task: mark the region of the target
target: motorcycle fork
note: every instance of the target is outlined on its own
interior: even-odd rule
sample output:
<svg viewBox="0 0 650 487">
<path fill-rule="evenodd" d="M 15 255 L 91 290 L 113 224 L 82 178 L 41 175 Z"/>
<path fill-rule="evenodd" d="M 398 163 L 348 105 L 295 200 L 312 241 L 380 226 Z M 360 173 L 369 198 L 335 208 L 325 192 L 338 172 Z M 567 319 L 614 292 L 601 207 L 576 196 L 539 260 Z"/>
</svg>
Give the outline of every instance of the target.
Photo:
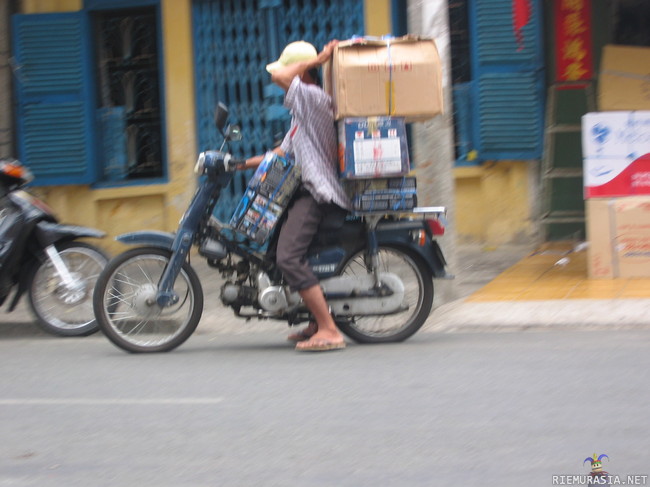
<svg viewBox="0 0 650 487">
<path fill-rule="evenodd" d="M 218 195 L 214 195 L 217 184 L 213 182 L 208 182 L 198 188 L 188 209 L 182 219 L 172 246 L 172 254 L 159 282 L 156 297 L 156 303 L 161 307 L 167 307 L 172 306 L 178 302 L 180 298 L 174 290 L 174 284 L 194 241 L 194 237 L 201 224 L 202 219 L 207 208 L 213 209 Z"/>
<path fill-rule="evenodd" d="M 71 291 L 78 291 L 82 285 L 79 281 L 74 278 L 54 245 L 50 245 L 45 248 L 45 252 L 48 258 L 54 267 L 61 280 L 67 289 Z"/>
</svg>

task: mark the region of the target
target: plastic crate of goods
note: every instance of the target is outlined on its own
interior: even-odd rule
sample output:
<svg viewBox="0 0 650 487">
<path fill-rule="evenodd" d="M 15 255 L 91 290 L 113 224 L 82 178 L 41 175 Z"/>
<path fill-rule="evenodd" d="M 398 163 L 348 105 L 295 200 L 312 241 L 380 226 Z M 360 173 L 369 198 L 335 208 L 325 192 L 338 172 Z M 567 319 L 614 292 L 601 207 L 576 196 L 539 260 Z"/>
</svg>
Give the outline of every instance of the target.
<svg viewBox="0 0 650 487">
<path fill-rule="evenodd" d="M 382 178 L 363 180 L 346 181 L 345 185 L 352 202 L 353 210 L 364 212 L 401 211 L 407 211 L 412 209 L 417 206 L 416 179 L 413 177 L 398 177 L 394 178 Z"/>
<path fill-rule="evenodd" d="M 298 187 L 301 179 L 300 168 L 290 159 L 284 158 L 272 152 L 268 152 L 249 182 L 246 190 L 231 219 L 230 224 L 236 231 L 250 238 L 258 244 L 264 244 L 269 238 Z"/>
</svg>

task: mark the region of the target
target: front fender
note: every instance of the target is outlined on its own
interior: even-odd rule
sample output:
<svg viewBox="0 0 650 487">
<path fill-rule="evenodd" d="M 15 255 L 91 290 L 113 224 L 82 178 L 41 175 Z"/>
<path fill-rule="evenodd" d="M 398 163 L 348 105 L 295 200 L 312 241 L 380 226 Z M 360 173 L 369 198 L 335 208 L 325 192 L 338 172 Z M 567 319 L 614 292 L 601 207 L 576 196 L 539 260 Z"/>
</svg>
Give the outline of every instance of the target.
<svg viewBox="0 0 650 487">
<path fill-rule="evenodd" d="M 39 221 L 36 225 L 35 230 L 35 234 L 40 244 L 44 247 L 51 245 L 57 242 L 73 240 L 79 238 L 103 238 L 106 234 L 102 231 L 92 228 L 75 225 L 66 225 L 53 222 L 43 221 Z"/>
<path fill-rule="evenodd" d="M 174 244 L 175 235 L 169 232 L 155 231 L 138 231 L 124 234 L 117 236 L 116 240 L 125 244 L 132 245 L 148 245 L 168 250 L 172 250 L 173 242 Z"/>
</svg>

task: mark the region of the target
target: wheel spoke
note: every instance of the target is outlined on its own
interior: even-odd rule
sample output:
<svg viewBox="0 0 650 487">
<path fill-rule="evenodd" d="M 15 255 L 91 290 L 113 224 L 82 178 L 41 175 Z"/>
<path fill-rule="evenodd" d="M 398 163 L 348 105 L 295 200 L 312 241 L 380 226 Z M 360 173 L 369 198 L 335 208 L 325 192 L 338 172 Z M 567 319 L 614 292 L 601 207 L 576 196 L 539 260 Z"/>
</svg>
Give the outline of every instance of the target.
<svg viewBox="0 0 650 487">
<path fill-rule="evenodd" d="M 405 309 L 396 313 L 380 316 L 358 316 L 347 320 L 339 320 L 341 329 L 359 341 L 391 341 L 404 339 L 416 331 L 422 324 L 428 314 L 433 296 L 433 289 L 430 276 L 426 270 L 420 269 L 415 261 L 400 250 L 388 248 L 380 248 L 378 267 L 379 272 L 397 275 L 404 286 L 404 295 L 403 304 Z M 364 275 L 370 272 L 365 263 L 364 255 L 360 253 L 353 257 L 347 264 L 342 274 L 352 276 Z"/>
<path fill-rule="evenodd" d="M 59 254 L 75 284 L 71 286 L 63 281 L 52 264 L 46 261 L 37 269 L 33 275 L 29 291 L 30 304 L 41 325 L 48 330 L 56 334 L 69 335 L 87 334 L 97 329 L 92 308 L 92 292 L 96 281 L 107 262 L 106 256 L 100 251 L 91 245 L 77 242 L 57 244 Z"/>
<path fill-rule="evenodd" d="M 129 251 L 113 260 L 100 276 L 95 297 L 95 311 L 101 326 L 108 338 L 123 349 L 136 352 L 169 350 L 186 340 L 197 325 L 202 311 L 202 295 L 198 279 L 191 268 L 183 266 L 175 282 L 174 291 L 181 298 L 174 306 L 160 307 L 156 301 L 159 280 L 169 260 L 169 252 L 159 249 L 140 248 Z"/>
</svg>

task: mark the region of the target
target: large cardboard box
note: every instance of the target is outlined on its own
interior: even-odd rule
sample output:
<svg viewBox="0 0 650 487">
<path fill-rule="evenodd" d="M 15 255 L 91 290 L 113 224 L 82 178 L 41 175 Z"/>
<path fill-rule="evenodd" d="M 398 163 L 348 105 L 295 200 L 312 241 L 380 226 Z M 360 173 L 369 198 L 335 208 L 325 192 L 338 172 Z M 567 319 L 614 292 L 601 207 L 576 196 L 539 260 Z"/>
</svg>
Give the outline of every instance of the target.
<svg viewBox="0 0 650 487">
<path fill-rule="evenodd" d="M 584 198 L 626 196 L 633 195 L 650 194 L 650 111 L 616 111 L 614 112 L 600 112 L 588 113 L 582 117 L 582 136 L 584 179 Z"/>
<path fill-rule="evenodd" d="M 331 61 L 325 64 L 324 87 L 333 98 L 335 106 L 336 120 L 348 117 L 385 116 L 406 117 L 409 122 L 429 119 L 441 113 L 443 109 L 442 78 L 440 57 L 434 40 L 409 36 L 384 40 L 361 38 L 340 42 L 334 50 Z"/>
<path fill-rule="evenodd" d="M 281 216 L 299 185 L 301 177 L 300 167 L 296 165 L 293 160 L 283 158 L 272 152 L 268 152 L 249 182 L 246 190 L 231 219 L 230 224 L 236 231 L 245 235 L 260 245 L 265 244 L 279 221 Z"/>
<path fill-rule="evenodd" d="M 345 179 L 354 178 L 374 178 L 403 175 L 409 172 L 410 166 L 406 128 L 404 119 L 399 117 L 368 117 L 364 118 L 347 118 L 337 122 L 338 130 L 340 176 Z"/>
<path fill-rule="evenodd" d="M 632 196 L 631 197 L 615 198 L 591 199 L 586 201 L 588 252 L 588 274 L 590 278 L 602 278 L 606 279 L 621 278 L 650 277 L 650 196 Z"/>
<path fill-rule="evenodd" d="M 650 48 L 629 46 L 607 45 L 603 49 L 599 82 L 599 91 L 598 96 L 599 110 L 603 111 L 614 110 L 650 110 Z"/>
</svg>

